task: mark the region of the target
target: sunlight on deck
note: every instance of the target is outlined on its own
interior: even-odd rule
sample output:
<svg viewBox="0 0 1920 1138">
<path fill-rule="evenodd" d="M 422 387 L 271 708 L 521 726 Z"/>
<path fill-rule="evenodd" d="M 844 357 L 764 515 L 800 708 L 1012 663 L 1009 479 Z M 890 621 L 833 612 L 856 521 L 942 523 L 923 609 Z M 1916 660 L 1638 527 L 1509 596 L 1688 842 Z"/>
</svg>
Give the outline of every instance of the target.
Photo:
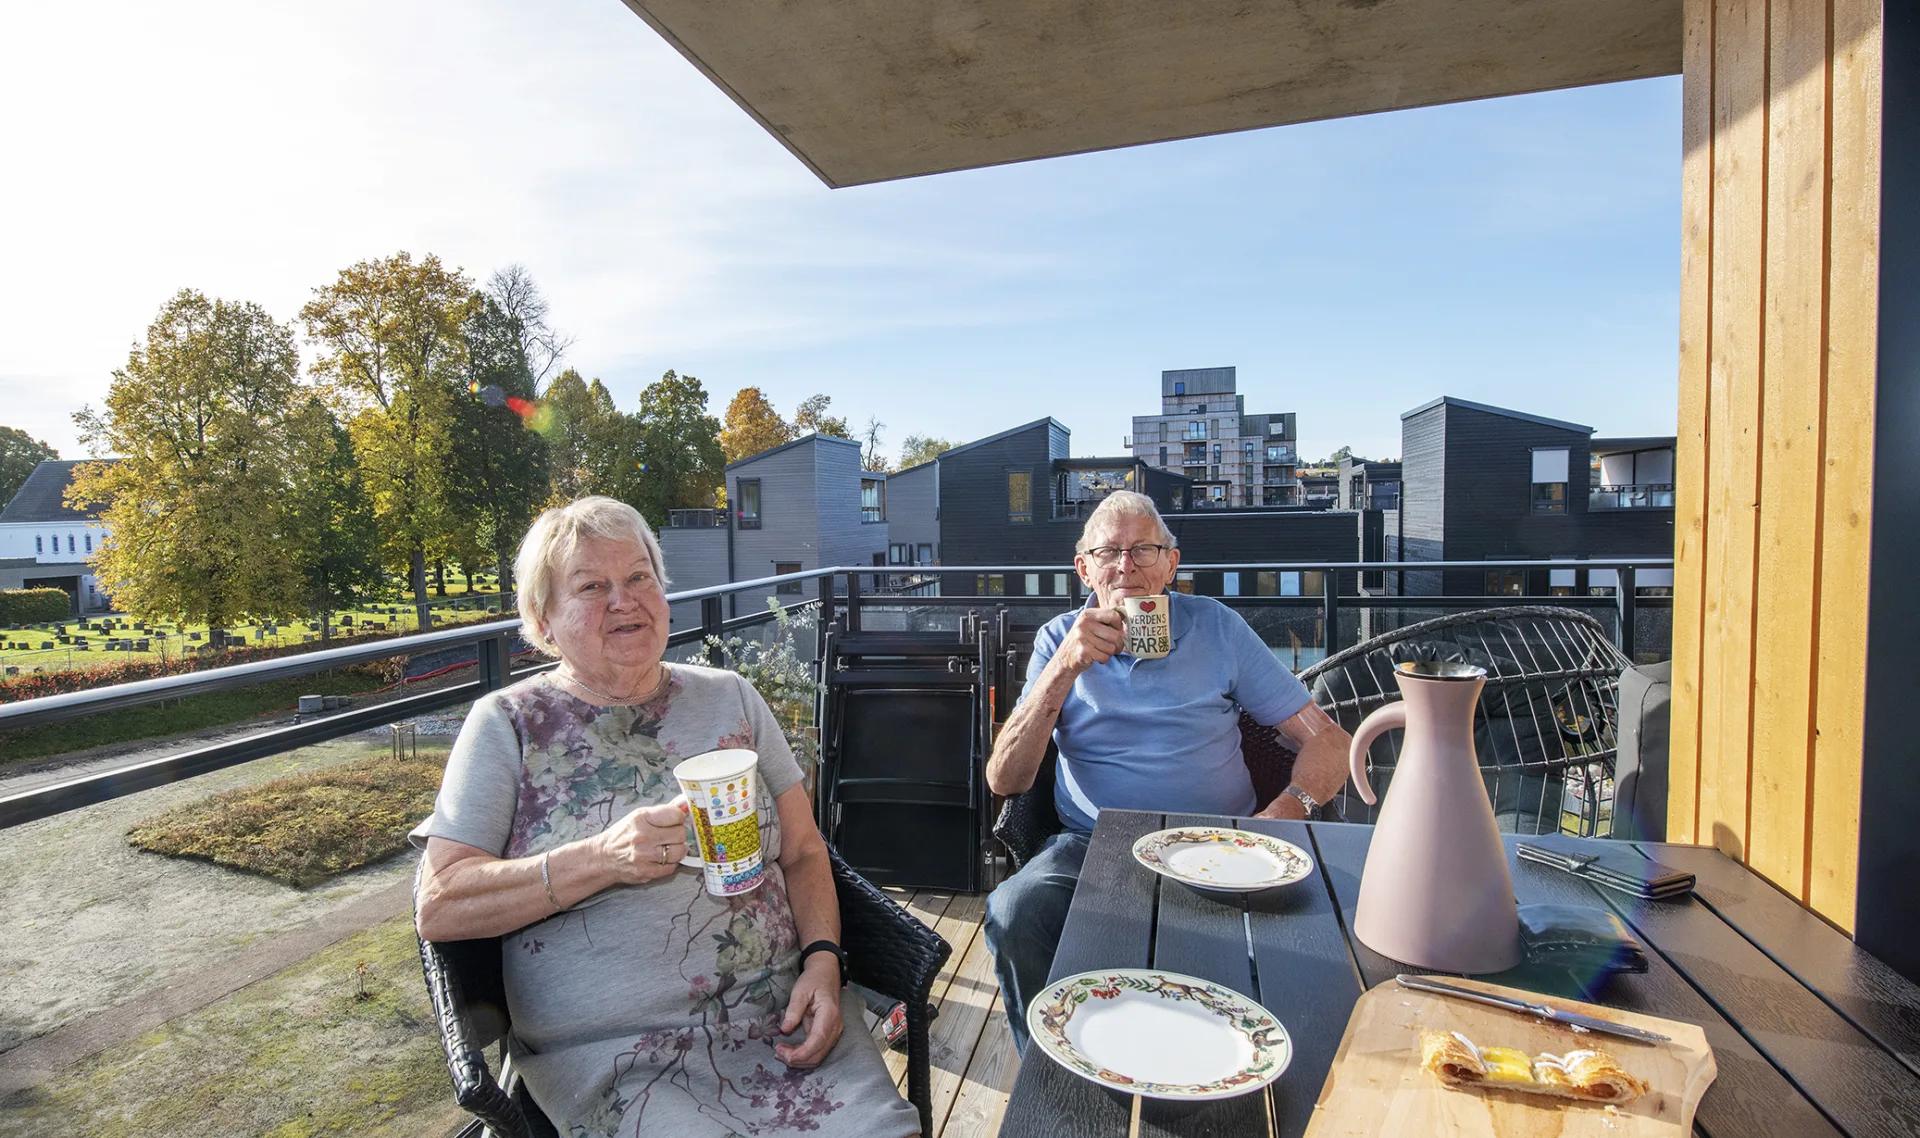
<svg viewBox="0 0 1920 1138">
<path fill-rule="evenodd" d="M 953 953 L 935 981 L 931 998 L 939 1013 L 931 1028 L 931 1081 L 934 1133 L 927 1138 L 973 1138 L 997 1134 L 1019 1066 L 982 931 L 986 896 L 926 890 L 916 892 L 889 888 L 888 894 L 953 945 Z M 906 1060 L 904 1053 L 883 1051 L 888 1065 L 905 1094 Z"/>
</svg>

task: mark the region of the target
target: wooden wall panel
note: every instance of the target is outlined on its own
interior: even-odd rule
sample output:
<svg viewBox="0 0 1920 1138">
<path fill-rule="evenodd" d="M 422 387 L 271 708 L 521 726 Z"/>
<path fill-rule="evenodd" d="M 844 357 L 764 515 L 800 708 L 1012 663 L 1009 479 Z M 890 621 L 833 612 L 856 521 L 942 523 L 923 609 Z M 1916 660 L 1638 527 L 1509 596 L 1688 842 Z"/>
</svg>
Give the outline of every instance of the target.
<svg viewBox="0 0 1920 1138">
<path fill-rule="evenodd" d="M 1871 510 L 1873 503 L 1875 375 L 1879 268 L 1881 9 L 1880 0 L 1834 0 L 1832 18 L 1829 258 L 1830 274 L 1827 367 L 1826 444 L 1821 473 L 1825 506 L 1821 524 L 1820 632 L 1816 660 L 1818 678 L 1807 859 L 1810 867 L 1804 901 L 1843 927 L 1853 927 L 1860 806 Z"/>
<path fill-rule="evenodd" d="M 1677 463 L 1674 737 L 1669 837 L 1717 844 L 1845 928 L 1853 921 L 1859 809 L 1871 501 L 1878 267 L 1880 6 L 1867 0 L 1688 0 L 1686 12 L 1679 449 Z"/>
<path fill-rule="evenodd" d="M 1709 495 L 1702 684 L 1703 767 L 1700 790 L 1701 838 L 1735 857 L 1745 857 L 1750 768 L 1744 759 L 1750 747 L 1761 393 L 1762 311 L 1765 266 L 1767 21 L 1764 2 L 1722 0 L 1716 5 L 1712 87 L 1714 139 L 1711 344 L 1708 374 Z"/>
<path fill-rule="evenodd" d="M 1712 91 L 1713 4 L 1695 1 L 1686 6 L 1683 72 L 1681 267 L 1679 359 L 1679 400 L 1676 454 L 1675 566 L 1668 839 L 1681 842 L 1697 842 L 1700 757 L 1702 623 L 1705 604 L 1705 550 L 1707 503 L 1708 362 L 1710 353 L 1713 138 Z"/>
<path fill-rule="evenodd" d="M 1821 619 L 1815 596 L 1819 583 L 1827 276 L 1827 0 L 1772 0 L 1769 22 L 1764 340 L 1756 613 L 1765 614 L 1755 631 L 1748 863 L 1794 895 L 1804 895 L 1815 679 L 1813 647 Z"/>
</svg>

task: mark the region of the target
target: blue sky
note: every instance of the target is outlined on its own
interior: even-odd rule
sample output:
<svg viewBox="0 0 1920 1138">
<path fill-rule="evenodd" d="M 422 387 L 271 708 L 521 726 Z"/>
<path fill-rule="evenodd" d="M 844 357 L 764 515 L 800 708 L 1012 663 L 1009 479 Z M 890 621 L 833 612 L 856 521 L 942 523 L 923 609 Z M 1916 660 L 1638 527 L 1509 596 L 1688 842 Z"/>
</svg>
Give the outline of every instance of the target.
<svg viewBox="0 0 1920 1138">
<path fill-rule="evenodd" d="M 911 432 L 963 441 L 1049 414 L 1071 427 L 1076 454 L 1115 454 L 1132 415 L 1155 410 L 1161 368 L 1236 365 L 1249 411 L 1297 411 L 1303 453 L 1399 454 L 1399 413 L 1443 393 L 1577 421 L 1610 435 L 1671 434 L 1676 416 L 1680 82 L 1674 78 L 1331 121 L 830 192 L 615 0 L 330 0 L 184 0 L 164 6 L 109 0 L 80 9 L 41 4 L 8 19 L 19 33 L 0 46 L 0 148 L 16 171 L 0 187 L 0 418 L 79 454 L 69 415 L 99 396 L 157 309 L 178 286 L 258 301 L 284 320 L 342 265 L 402 249 L 436 253 L 476 275 L 523 262 L 551 296 L 557 323 L 578 338 L 567 362 L 607 381 L 624 406 L 666 367 L 701 377 L 719 414 L 739 386 L 759 385 L 783 411 L 818 390 L 855 423 L 880 418 L 890 448 Z"/>
</svg>

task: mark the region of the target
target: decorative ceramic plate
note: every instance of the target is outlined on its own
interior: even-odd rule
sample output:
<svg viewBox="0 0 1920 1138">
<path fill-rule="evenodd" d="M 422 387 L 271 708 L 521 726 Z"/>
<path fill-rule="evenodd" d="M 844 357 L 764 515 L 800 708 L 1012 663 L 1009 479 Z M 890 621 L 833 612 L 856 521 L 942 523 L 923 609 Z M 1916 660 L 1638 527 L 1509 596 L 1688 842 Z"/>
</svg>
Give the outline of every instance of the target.
<svg viewBox="0 0 1920 1138">
<path fill-rule="evenodd" d="M 1132 848 L 1136 860 L 1160 874 L 1197 887 L 1224 891 L 1249 892 L 1288 884 L 1303 879 L 1313 870 L 1312 858 L 1293 844 L 1261 834 L 1219 827 L 1185 827 L 1154 832 L 1139 839 Z"/>
<path fill-rule="evenodd" d="M 1079 1075 L 1107 1087 L 1158 1099 L 1205 1100 L 1239 1096 L 1268 1085 L 1286 1069 L 1292 1057 L 1291 1040 L 1283 1026 L 1259 1004 L 1231 990 L 1198 978 L 1156 970 L 1120 969 L 1085 973 L 1061 980 L 1041 992 L 1028 1007 L 1030 1037 L 1049 1057 Z"/>
</svg>

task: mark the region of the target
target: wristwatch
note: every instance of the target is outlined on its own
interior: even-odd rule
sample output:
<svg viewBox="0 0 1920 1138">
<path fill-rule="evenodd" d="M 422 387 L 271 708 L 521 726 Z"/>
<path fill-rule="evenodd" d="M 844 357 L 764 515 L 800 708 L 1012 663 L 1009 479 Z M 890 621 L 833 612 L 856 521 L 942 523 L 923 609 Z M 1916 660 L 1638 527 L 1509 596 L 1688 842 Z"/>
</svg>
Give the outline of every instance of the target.
<svg viewBox="0 0 1920 1138">
<path fill-rule="evenodd" d="M 1297 784 L 1291 784 L 1285 788 L 1284 793 L 1297 799 L 1304 807 L 1306 820 L 1316 820 L 1321 816 L 1322 804 Z"/>
<path fill-rule="evenodd" d="M 816 952 L 829 952 L 835 957 L 839 965 L 840 985 L 844 988 L 848 982 L 847 954 L 842 947 L 830 940 L 821 939 L 810 943 L 801 950 L 799 960 L 800 966 L 804 968 L 808 956 Z"/>
</svg>

